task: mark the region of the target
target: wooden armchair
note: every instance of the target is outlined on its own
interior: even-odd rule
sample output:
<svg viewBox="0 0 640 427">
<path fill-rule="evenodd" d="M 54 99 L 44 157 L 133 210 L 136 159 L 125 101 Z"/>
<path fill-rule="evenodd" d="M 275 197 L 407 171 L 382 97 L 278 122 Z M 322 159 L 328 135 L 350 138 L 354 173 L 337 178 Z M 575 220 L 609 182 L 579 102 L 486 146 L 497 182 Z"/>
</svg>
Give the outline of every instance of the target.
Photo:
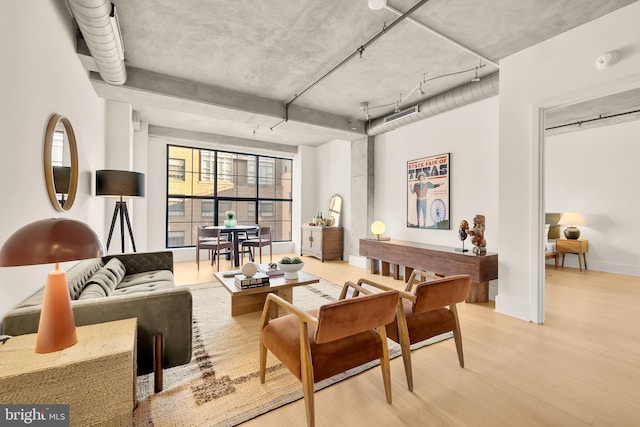
<svg viewBox="0 0 640 427">
<path fill-rule="evenodd" d="M 372 294 L 354 283 L 347 282 L 343 288 L 339 301 L 321 306 L 319 309 L 304 312 L 271 292 L 268 296 L 263 310 L 260 331 L 260 382 L 265 383 L 267 348 L 302 382 L 308 426 L 314 426 L 314 383 L 374 360 L 380 359 L 381 367 L 387 402 L 391 404 L 391 388 L 389 359 L 385 325 L 393 321 L 399 299 L 399 291 L 391 290 Z M 274 303 L 292 313 L 283 317 L 270 319 Z M 345 299 L 349 287 L 366 295 L 361 297 Z"/>
<path fill-rule="evenodd" d="M 407 285 L 406 291 L 400 293 L 401 299 L 398 306 L 397 314 L 392 323 L 386 326 L 387 336 L 401 346 L 408 388 L 413 392 L 412 370 L 410 352 L 410 345 L 420 342 L 449 331 L 453 332 L 460 366 L 464 369 L 464 359 L 461 334 L 456 304 L 463 301 L 467 298 L 471 282 L 471 275 L 455 275 L 442 278 L 423 271 L 414 270 Z M 390 288 L 365 279 L 359 279 L 358 285 L 367 284 L 385 291 Z M 416 277 L 432 278 L 434 279 L 416 284 Z"/>
</svg>

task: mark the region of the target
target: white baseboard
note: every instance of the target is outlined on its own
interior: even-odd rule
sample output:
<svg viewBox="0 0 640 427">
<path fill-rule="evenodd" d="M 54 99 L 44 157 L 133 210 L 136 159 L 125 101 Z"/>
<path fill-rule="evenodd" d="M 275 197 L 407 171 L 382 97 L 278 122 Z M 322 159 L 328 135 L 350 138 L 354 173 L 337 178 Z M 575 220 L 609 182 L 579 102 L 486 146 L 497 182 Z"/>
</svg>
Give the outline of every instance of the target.
<svg viewBox="0 0 640 427">
<path fill-rule="evenodd" d="M 352 265 L 363 268 L 367 269 L 368 267 L 368 262 L 369 262 L 368 258 L 360 256 L 350 255 L 348 260 L 350 265 Z"/>
<path fill-rule="evenodd" d="M 499 313 L 520 319 L 531 322 L 530 313 L 531 308 L 529 303 L 521 300 L 508 297 L 504 295 L 496 295 L 495 300 L 495 311 Z"/>
</svg>

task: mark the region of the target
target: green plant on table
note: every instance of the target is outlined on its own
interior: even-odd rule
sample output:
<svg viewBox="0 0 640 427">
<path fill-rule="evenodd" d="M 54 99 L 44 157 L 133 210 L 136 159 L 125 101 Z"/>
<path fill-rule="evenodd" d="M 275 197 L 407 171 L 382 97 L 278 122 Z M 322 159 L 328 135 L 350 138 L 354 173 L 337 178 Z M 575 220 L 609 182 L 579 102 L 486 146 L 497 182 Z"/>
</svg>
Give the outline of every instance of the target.
<svg viewBox="0 0 640 427">
<path fill-rule="evenodd" d="M 302 259 L 299 257 L 295 257 L 291 258 L 286 256 L 280 260 L 280 264 L 299 264 L 303 263 Z"/>
</svg>

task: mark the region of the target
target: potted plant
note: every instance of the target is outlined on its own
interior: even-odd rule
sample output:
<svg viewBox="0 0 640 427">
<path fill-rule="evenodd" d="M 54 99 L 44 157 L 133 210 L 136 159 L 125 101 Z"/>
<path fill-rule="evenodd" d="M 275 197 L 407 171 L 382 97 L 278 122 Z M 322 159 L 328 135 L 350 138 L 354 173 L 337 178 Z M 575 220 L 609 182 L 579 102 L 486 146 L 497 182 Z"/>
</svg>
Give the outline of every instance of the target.
<svg viewBox="0 0 640 427">
<path fill-rule="evenodd" d="M 231 210 L 225 212 L 227 219 L 224 220 L 224 223 L 225 227 L 235 227 L 237 224 L 237 220 L 233 217 L 235 217 L 235 212 Z"/>
<path fill-rule="evenodd" d="M 278 264 L 278 268 L 284 272 L 284 279 L 298 279 L 298 271 L 301 270 L 304 265 L 303 261 L 298 257 L 292 257 L 294 258 L 287 257 L 283 257 Z"/>
</svg>

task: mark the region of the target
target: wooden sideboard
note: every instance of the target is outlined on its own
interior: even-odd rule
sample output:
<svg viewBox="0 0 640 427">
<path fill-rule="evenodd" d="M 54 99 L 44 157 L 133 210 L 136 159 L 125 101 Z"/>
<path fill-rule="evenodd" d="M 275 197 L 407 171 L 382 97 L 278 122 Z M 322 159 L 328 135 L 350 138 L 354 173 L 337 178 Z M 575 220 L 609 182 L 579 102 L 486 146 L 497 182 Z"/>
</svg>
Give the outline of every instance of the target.
<svg viewBox="0 0 640 427">
<path fill-rule="evenodd" d="M 310 255 L 319 258 L 321 261 L 335 259 L 343 259 L 343 227 L 313 226 L 303 225 L 301 229 L 302 242 L 301 243 L 301 255 Z"/>
<path fill-rule="evenodd" d="M 404 266 L 404 277 L 406 281 L 413 269 L 424 270 L 445 276 L 457 274 L 470 274 L 472 279 L 472 284 L 466 301 L 472 303 L 488 302 L 488 282 L 498 278 L 498 254 L 490 253 L 480 256 L 474 254 L 470 251 L 463 253 L 452 247 L 439 246 L 406 241 L 394 240 L 383 241 L 367 239 L 360 239 L 359 250 L 360 255 L 371 259 L 371 273 L 378 273 L 378 262 L 380 262 L 381 273 L 388 276 L 390 272 L 390 265 L 394 265 L 394 279 L 400 279 L 399 267 Z"/>
</svg>

